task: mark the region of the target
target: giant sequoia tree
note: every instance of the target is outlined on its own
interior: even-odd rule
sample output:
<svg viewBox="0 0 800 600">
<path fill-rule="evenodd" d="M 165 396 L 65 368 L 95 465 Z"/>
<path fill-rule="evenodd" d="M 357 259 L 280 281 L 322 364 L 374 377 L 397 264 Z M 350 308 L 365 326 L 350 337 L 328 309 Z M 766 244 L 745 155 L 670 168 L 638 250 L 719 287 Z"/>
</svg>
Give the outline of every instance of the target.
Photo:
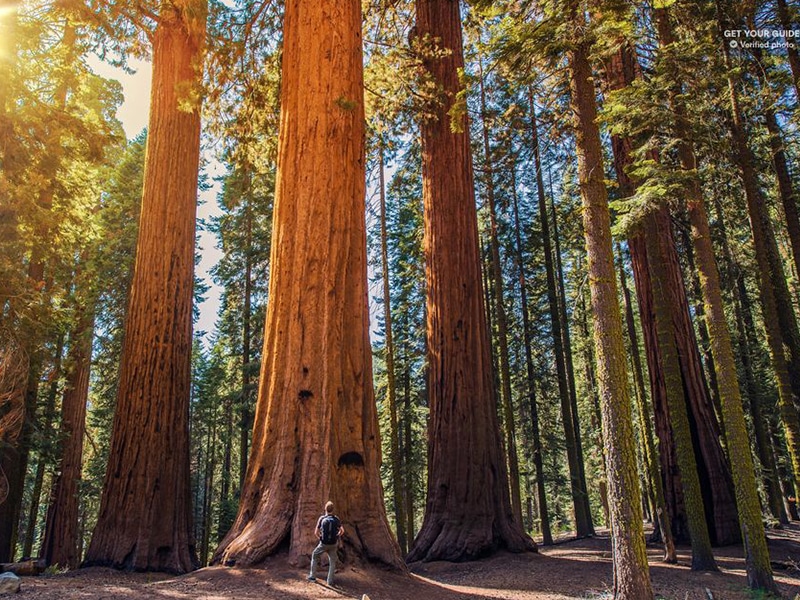
<svg viewBox="0 0 800 600">
<path fill-rule="evenodd" d="M 153 80 L 141 216 L 134 273 L 128 310 L 114 425 L 99 517 L 85 561 L 86 565 L 108 565 L 120 568 L 182 572 L 192 570 L 197 564 L 191 532 L 188 411 L 189 405 L 195 217 L 199 157 L 200 109 L 197 95 L 205 37 L 207 4 L 202 0 L 176 0 L 162 5 L 153 39 Z"/>
<path fill-rule="evenodd" d="M 536 548 L 513 516 L 509 498 L 509 486 L 497 416 L 488 331 L 484 315 L 473 174 L 466 116 L 456 103 L 462 90 L 458 71 L 463 68 L 462 34 L 459 3 L 451 0 L 417 0 L 416 48 L 440 93 L 422 124 L 423 187 L 428 321 L 427 326 L 429 361 L 429 409 L 428 496 L 423 524 L 407 560 L 473 560 L 501 548 L 519 552 Z"/>
<path fill-rule="evenodd" d="M 252 448 L 236 521 L 215 554 L 215 561 L 230 565 L 251 565 L 284 548 L 294 562 L 305 562 L 314 546 L 313 526 L 327 498 L 333 501 L 346 530 L 344 545 L 348 557 L 403 568 L 399 548 L 391 533 L 385 512 L 379 470 L 381 456 L 373 389 L 368 324 L 364 181 L 364 115 L 360 1 L 318 3 L 311 0 L 290 0 L 285 7 L 282 76 L 281 116 L 268 311 Z"/>
</svg>

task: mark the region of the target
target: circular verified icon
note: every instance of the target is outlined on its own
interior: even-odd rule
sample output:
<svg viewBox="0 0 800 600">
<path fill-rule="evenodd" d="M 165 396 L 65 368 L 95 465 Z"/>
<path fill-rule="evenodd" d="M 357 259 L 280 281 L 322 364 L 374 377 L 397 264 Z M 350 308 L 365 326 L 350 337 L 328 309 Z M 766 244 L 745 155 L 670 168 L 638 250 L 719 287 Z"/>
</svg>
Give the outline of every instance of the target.
<svg viewBox="0 0 800 600">
<path fill-rule="evenodd" d="M 730 48 L 736 49 L 738 47 L 738 43 L 737 40 L 730 40 L 729 44 Z"/>
</svg>

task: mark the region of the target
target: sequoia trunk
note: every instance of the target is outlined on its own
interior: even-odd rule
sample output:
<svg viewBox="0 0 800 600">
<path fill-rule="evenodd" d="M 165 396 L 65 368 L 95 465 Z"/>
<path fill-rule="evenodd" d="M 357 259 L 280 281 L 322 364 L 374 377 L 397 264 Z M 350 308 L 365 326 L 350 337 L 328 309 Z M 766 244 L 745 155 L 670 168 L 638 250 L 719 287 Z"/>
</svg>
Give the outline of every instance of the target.
<svg viewBox="0 0 800 600">
<path fill-rule="evenodd" d="M 200 109 L 197 97 L 205 35 L 206 5 L 203 0 L 187 0 L 163 6 L 153 40 L 153 77 L 141 216 L 131 294 L 128 308 L 116 408 L 100 512 L 84 564 L 183 573 L 198 566 L 191 524 L 188 422 L 189 412 L 195 218 L 200 140 Z"/>
<path fill-rule="evenodd" d="M 489 338 L 482 293 L 477 221 L 467 118 L 457 103 L 462 87 L 458 73 L 463 67 L 462 35 L 459 3 L 451 0 L 417 0 L 416 51 L 423 53 L 423 64 L 444 94 L 431 110 L 433 114 L 421 122 L 427 295 L 427 329 L 429 365 L 429 409 L 428 492 L 424 522 L 407 560 L 472 560 L 502 548 L 518 553 L 536 548 L 515 519 L 510 504 L 508 478 L 497 417 Z"/>
<path fill-rule="evenodd" d="M 62 436 L 61 459 L 47 515 L 44 540 L 41 555 L 48 565 L 56 565 L 73 569 L 80 565 L 80 556 L 78 548 L 79 528 L 79 486 L 81 478 L 86 409 L 88 397 L 94 314 L 92 307 L 83 307 L 79 312 L 78 324 L 71 338 L 67 364 L 69 372 L 62 400 Z"/>
<path fill-rule="evenodd" d="M 285 5 L 280 128 L 268 305 L 261 371 L 250 455 L 237 518 L 214 555 L 213 562 L 241 566 L 257 564 L 270 555 L 286 550 L 293 564 L 306 564 L 315 545 L 314 525 L 328 499 L 332 500 L 345 529 L 344 550 L 346 558 L 403 569 L 399 546 L 392 536 L 385 512 L 379 469 L 381 458 L 377 414 L 374 399 L 368 320 L 365 217 L 363 76 L 360 2 L 356 0 L 322 4 L 311 0 L 289 0 Z"/>
</svg>

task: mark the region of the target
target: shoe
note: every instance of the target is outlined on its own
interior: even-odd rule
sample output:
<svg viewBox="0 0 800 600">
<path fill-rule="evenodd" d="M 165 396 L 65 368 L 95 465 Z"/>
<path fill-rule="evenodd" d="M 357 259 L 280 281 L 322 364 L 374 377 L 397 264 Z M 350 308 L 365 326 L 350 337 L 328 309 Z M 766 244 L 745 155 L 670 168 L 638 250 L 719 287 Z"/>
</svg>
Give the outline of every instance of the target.
<svg viewBox="0 0 800 600">
<path fill-rule="evenodd" d="M 307 578 L 307 580 L 311 582 L 315 582 L 316 581 L 316 577 L 309 575 Z"/>
</svg>

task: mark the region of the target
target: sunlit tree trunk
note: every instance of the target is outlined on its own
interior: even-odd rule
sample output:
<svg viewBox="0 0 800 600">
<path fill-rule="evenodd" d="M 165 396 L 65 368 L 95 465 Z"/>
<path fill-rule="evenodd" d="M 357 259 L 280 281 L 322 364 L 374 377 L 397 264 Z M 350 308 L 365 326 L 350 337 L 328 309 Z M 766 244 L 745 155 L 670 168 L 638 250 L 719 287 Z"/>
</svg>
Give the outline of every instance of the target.
<svg viewBox="0 0 800 600">
<path fill-rule="evenodd" d="M 427 325 L 429 368 L 429 409 L 428 494 L 423 524 L 407 560 L 471 560 L 500 549 L 519 552 L 536 548 L 514 516 L 510 503 L 508 477 L 502 449 L 492 378 L 491 351 L 482 295 L 477 220 L 467 119 L 465 112 L 454 106 L 462 89 L 458 71 L 464 66 L 459 2 L 448 0 L 417 0 L 416 45 L 426 68 L 443 93 L 443 101 L 430 109 L 434 114 L 422 120 L 423 198 L 425 213 L 425 245 L 427 293 Z M 435 41 L 440 49 L 432 56 L 430 45 Z"/>
<path fill-rule="evenodd" d="M 571 104 L 575 122 L 575 136 L 580 189 L 583 207 L 583 222 L 588 262 L 588 271 L 598 383 L 601 405 L 604 438 L 607 442 L 605 459 L 609 490 L 610 523 L 613 534 L 614 595 L 617 599 L 644 600 L 653 598 L 643 531 L 641 501 L 636 462 L 636 454 L 629 397 L 624 345 L 613 258 L 607 190 L 605 186 L 601 139 L 597 123 L 596 99 L 589 57 L 589 47 L 585 40 L 574 40 L 568 52 Z M 570 3 L 571 19 L 576 30 L 584 30 L 586 23 L 576 3 Z"/>
<path fill-rule="evenodd" d="M 685 286 L 667 209 L 662 207 L 656 216 L 659 221 L 657 232 L 664 255 L 662 274 L 674 330 L 674 343 L 678 345 L 683 393 L 687 407 L 695 454 L 703 479 L 701 487 L 711 539 L 720 545 L 739 541 L 739 531 L 730 468 L 720 443 L 720 428 L 703 374 L 703 367 L 691 319 Z M 646 241 L 643 232 L 636 232 L 628 241 L 646 347 L 657 433 L 661 442 L 659 450 L 666 502 L 674 535 L 680 539 L 688 538 L 682 483 L 678 474 L 677 457 L 667 401 L 653 310 L 653 281 L 648 268 Z M 640 70 L 630 46 L 624 46 L 607 63 L 606 76 L 610 89 L 619 89 L 633 82 Z M 616 173 L 622 195 L 626 198 L 634 193 L 636 186 L 626 172 L 632 161 L 632 140 L 614 135 L 612 139 Z"/>
<path fill-rule="evenodd" d="M 365 215 L 363 78 L 360 1 L 353 0 L 331 3 L 291 0 L 285 4 L 281 96 L 281 113 L 268 306 L 252 446 L 238 514 L 233 526 L 215 553 L 213 562 L 242 566 L 252 565 L 277 552 L 286 551 L 294 564 L 306 564 L 315 544 L 314 525 L 327 500 L 333 501 L 346 531 L 343 551 L 346 558 L 404 569 L 399 548 L 392 535 L 385 512 L 379 469 L 381 460 L 377 413 L 374 399 L 368 319 Z"/>
<path fill-rule="evenodd" d="M 736 467 L 732 471 L 740 523 L 746 556 L 746 566 L 749 587 L 778 593 L 771 571 L 769 552 L 767 548 L 748 434 L 746 429 L 734 353 L 723 304 L 720 281 L 708 220 L 699 180 L 695 174 L 686 187 L 686 198 L 693 242 L 696 253 L 698 273 L 703 299 L 711 349 L 717 369 L 720 400 L 725 427 L 728 451 L 731 461 Z M 671 106 L 677 117 L 676 132 L 679 139 L 678 152 L 682 168 L 690 173 L 697 174 L 697 164 L 693 148 L 688 141 L 688 125 L 685 108 L 679 94 L 680 90 L 676 85 L 670 93 Z M 670 44 L 667 17 L 663 10 L 659 18 L 660 29 L 664 32 L 661 43 Z M 757 404 L 759 398 L 753 397 L 750 401 Z"/>
<path fill-rule="evenodd" d="M 785 429 L 787 445 L 795 474 L 800 473 L 800 421 L 795 403 L 797 396 L 797 386 L 791 370 L 792 356 L 791 344 L 786 339 L 787 334 L 791 337 L 792 333 L 784 321 L 789 318 L 794 322 L 794 315 L 785 315 L 782 320 L 780 313 L 778 286 L 786 284 L 776 253 L 774 235 L 755 168 L 755 158 L 749 146 L 735 83 L 733 78 L 730 52 L 727 44 L 722 44 L 724 63 L 728 73 L 728 90 L 731 116 L 730 127 L 734 158 L 739 169 L 745 193 L 758 273 L 759 290 L 766 333 L 776 385 L 778 389 L 780 414 Z M 725 27 L 722 23 L 722 6 L 716 0 L 720 28 Z"/>
<path fill-rule="evenodd" d="M 745 396 L 748 398 L 752 424 L 769 508 L 773 515 L 783 524 L 788 524 L 789 520 L 782 496 L 781 486 L 778 478 L 779 472 L 774 456 L 772 441 L 770 434 L 771 408 L 765 404 L 762 390 L 757 382 L 753 362 L 759 348 L 755 324 L 752 314 L 751 302 L 746 288 L 743 274 L 733 257 L 724 220 L 719 202 L 716 202 L 716 225 L 720 232 L 726 269 L 729 274 L 726 286 L 733 295 L 738 355 L 743 370 Z M 691 155 L 687 154 L 687 158 L 693 157 L 693 151 Z"/>
<path fill-rule="evenodd" d="M 115 417 L 99 515 L 84 564 L 183 573 L 198 566 L 192 534 L 188 435 L 195 221 L 200 137 L 199 89 L 206 24 L 205 0 L 186 0 L 163 5 L 153 40 L 153 77 L 141 217 L 131 294 L 128 307 Z"/>
</svg>

